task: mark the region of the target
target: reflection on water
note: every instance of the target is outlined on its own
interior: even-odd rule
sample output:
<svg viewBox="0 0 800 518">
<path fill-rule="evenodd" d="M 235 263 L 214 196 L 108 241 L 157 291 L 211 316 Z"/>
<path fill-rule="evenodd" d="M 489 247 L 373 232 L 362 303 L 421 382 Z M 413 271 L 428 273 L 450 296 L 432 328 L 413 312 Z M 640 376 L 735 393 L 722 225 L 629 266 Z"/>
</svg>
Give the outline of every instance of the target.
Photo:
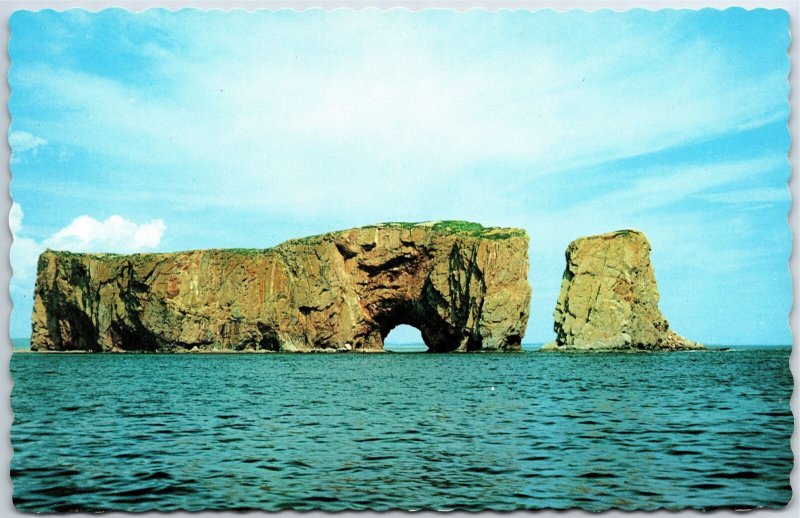
<svg viewBox="0 0 800 518">
<path fill-rule="evenodd" d="M 19 509 L 29 511 L 102 510 L 303 509 L 478 509 L 561 508 L 607 509 L 784 506 L 792 496 L 788 478 L 792 469 L 789 348 L 661 354 L 499 354 L 453 355 L 401 354 L 369 355 L 55 355 L 15 354 L 12 358 L 14 424 L 12 428 L 14 501 Z"/>
</svg>

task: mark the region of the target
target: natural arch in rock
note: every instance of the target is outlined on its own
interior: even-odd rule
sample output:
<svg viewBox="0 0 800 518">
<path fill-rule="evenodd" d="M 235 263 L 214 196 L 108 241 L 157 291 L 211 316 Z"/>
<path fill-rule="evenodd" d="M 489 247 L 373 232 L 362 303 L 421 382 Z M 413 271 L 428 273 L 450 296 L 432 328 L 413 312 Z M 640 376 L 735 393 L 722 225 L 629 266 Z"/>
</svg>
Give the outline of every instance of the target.
<svg viewBox="0 0 800 518">
<path fill-rule="evenodd" d="M 310 351 L 381 351 L 385 336 L 401 323 L 417 327 L 431 352 L 494 350 L 518 351 L 527 323 L 531 290 L 528 281 L 527 235 L 520 229 L 488 228 L 466 222 L 436 222 L 419 224 L 382 224 L 289 241 L 269 250 L 206 250 L 176 253 L 123 255 L 46 252 L 40 258 L 35 297 L 32 349 L 59 350 L 86 347 L 104 351 L 135 350 L 139 335 L 146 334 L 148 349 L 165 351 L 191 349 Z M 82 330 L 81 337 L 56 331 L 66 328 Z"/>
<path fill-rule="evenodd" d="M 425 317 L 426 313 L 417 309 L 406 308 L 397 310 L 386 316 L 380 315 L 375 319 L 379 327 L 381 347 L 385 347 L 385 339 L 392 330 L 401 325 L 409 326 L 419 330 L 423 344 L 427 347 L 428 352 L 454 352 L 461 346 L 462 338 L 457 331 L 448 329 L 449 325 L 443 322 L 435 322 L 436 318 Z M 480 347 L 470 347 L 465 345 L 465 351 L 479 350 Z M 473 343 L 472 333 L 467 336 L 467 342 Z"/>
</svg>

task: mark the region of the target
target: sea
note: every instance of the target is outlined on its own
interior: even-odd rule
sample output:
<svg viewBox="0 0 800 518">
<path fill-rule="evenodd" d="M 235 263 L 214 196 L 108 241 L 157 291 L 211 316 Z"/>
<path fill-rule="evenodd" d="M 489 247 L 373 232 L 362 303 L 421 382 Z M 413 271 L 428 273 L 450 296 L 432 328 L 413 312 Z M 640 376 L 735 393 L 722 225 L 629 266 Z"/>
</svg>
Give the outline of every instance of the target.
<svg viewBox="0 0 800 518">
<path fill-rule="evenodd" d="M 736 347 L 725 350 L 640 354 L 584 353 L 425 354 L 406 349 L 383 354 L 46 354 L 15 352 L 11 357 L 13 425 L 11 429 L 13 500 L 19 510 L 32 512 L 190 510 L 406 510 L 631 509 L 783 508 L 791 499 L 792 435 L 790 347 Z"/>
</svg>

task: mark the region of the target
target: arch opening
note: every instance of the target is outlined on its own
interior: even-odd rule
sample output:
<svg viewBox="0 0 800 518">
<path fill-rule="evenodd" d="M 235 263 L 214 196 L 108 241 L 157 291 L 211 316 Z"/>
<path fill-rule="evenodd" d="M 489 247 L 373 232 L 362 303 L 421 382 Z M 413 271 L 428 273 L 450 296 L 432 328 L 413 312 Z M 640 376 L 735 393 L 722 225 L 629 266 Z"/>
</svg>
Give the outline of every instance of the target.
<svg viewBox="0 0 800 518">
<path fill-rule="evenodd" d="M 419 344 L 424 344 L 426 351 L 431 353 L 452 352 L 460 349 L 463 339 L 458 332 L 458 328 L 444 319 L 433 309 L 417 301 L 416 300 L 384 300 L 375 310 L 374 322 L 376 326 L 373 331 L 377 334 L 383 349 L 387 350 L 386 345 L 387 339 L 392 331 L 399 327 L 401 335 L 406 332 L 409 338 L 417 336 L 413 332 L 406 329 L 410 327 L 418 331 L 420 337 Z M 393 336 L 391 341 L 399 341 Z"/>
<path fill-rule="evenodd" d="M 428 347 L 424 342 L 420 330 L 413 326 L 406 324 L 400 324 L 389 330 L 384 339 L 384 350 L 391 352 L 424 352 L 428 351 Z"/>
</svg>

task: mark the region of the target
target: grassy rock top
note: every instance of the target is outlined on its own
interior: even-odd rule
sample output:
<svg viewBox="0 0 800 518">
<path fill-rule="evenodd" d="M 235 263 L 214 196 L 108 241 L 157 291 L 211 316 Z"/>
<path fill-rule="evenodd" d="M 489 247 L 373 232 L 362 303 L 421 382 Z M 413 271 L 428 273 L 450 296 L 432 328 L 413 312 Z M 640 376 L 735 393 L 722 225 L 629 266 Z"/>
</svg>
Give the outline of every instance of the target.
<svg viewBox="0 0 800 518">
<path fill-rule="evenodd" d="M 436 235 L 448 235 L 495 240 L 501 240 L 515 238 L 529 238 L 525 229 L 509 227 L 485 227 L 479 223 L 457 220 L 445 220 L 443 221 L 415 222 L 389 222 L 366 226 L 334 231 L 306 237 L 290 239 L 272 247 L 262 248 L 214 248 L 205 250 L 245 255 L 257 255 L 265 253 L 287 246 L 294 246 L 306 244 L 313 245 L 325 240 L 350 234 L 356 232 L 385 229 L 427 230 Z M 132 256 L 164 256 L 189 253 L 199 251 L 199 249 L 174 252 L 160 252 L 125 254 L 109 253 L 82 253 L 54 250 L 47 250 L 46 253 L 58 256 L 88 255 L 100 258 L 105 257 L 110 258 Z"/>
<path fill-rule="evenodd" d="M 443 221 L 415 222 L 388 222 L 326 233 L 314 236 L 291 240 L 291 242 L 297 243 L 306 241 L 315 242 L 321 238 L 326 238 L 349 234 L 354 231 L 361 231 L 400 228 L 398 229 L 412 230 L 416 229 L 427 230 L 434 234 L 441 235 L 459 235 L 471 237 L 498 240 L 520 237 L 528 238 L 525 229 L 498 227 L 485 227 L 478 223 L 456 220 L 445 220 Z"/>
</svg>

